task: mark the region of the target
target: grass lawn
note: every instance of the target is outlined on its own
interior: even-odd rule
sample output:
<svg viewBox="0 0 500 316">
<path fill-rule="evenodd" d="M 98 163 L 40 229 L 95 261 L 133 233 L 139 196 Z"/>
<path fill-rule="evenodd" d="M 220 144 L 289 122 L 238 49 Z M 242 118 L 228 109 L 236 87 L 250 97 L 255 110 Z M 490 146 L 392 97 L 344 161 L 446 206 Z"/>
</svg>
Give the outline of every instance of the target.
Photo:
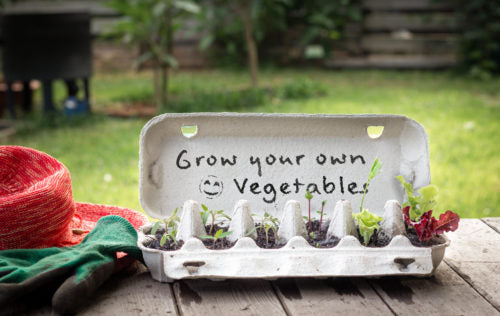
<svg viewBox="0 0 500 316">
<path fill-rule="evenodd" d="M 331 113 L 389 113 L 406 115 L 420 122 L 429 133 L 432 182 L 440 187 L 440 210 L 453 209 L 463 217 L 500 216 L 500 88 L 500 78 L 485 82 L 454 76 L 448 73 L 424 72 L 359 71 L 279 70 L 262 71 L 261 76 L 261 90 L 246 90 L 249 80 L 245 71 L 221 71 L 183 72 L 175 74 L 171 84 L 172 97 L 169 111 L 213 111 Z M 37 128 L 25 129 L 7 143 L 32 147 L 46 152 L 63 162 L 71 171 L 75 198 L 80 201 L 119 205 L 141 210 L 138 200 L 138 145 L 139 133 L 146 120 L 137 118 L 123 119 L 96 115 L 83 119 L 72 119 L 57 123 L 55 128 L 36 120 Z M 138 102 L 149 102 L 152 98 L 151 73 L 120 73 L 116 74 L 97 74 L 92 81 L 93 104 L 95 109 Z M 56 97 L 61 99 L 63 94 L 62 86 L 56 88 Z"/>
</svg>

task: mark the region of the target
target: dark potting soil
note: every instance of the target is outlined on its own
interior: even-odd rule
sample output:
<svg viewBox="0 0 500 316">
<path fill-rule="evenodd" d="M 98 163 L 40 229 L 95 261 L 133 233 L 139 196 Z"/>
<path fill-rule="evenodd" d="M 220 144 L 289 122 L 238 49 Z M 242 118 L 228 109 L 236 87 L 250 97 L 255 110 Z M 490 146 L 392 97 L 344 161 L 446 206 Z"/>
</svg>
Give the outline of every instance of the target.
<svg viewBox="0 0 500 316">
<path fill-rule="evenodd" d="M 409 229 L 407 225 L 405 224 L 407 235 L 408 238 L 413 245 L 417 247 L 430 247 L 436 245 L 443 244 L 445 241 L 441 238 L 435 236 L 431 240 L 427 241 L 419 241 L 418 236 L 413 229 Z M 385 236 L 383 238 L 379 237 L 376 229 L 373 235 L 372 235 L 368 244 L 368 247 L 384 247 L 388 245 L 392 240 Z M 364 240 L 359 231 L 359 228 L 357 228 L 358 234 L 358 238 L 361 244 L 364 245 Z"/>
<path fill-rule="evenodd" d="M 392 240 L 385 236 L 381 238 L 378 236 L 378 232 L 376 229 L 371 237 L 367 247 L 384 247 L 388 245 L 390 242 Z M 359 242 L 363 245 L 365 245 L 364 243 L 364 239 L 361 234 L 359 230 L 359 228 L 357 228 L 358 238 Z"/>
<path fill-rule="evenodd" d="M 180 249 L 184 243 L 182 240 L 178 241 L 177 240 L 177 244 L 171 239 L 167 239 L 166 243 L 162 246 L 160 246 L 160 242 L 162 237 L 166 230 L 162 229 L 158 229 L 155 235 L 155 239 L 148 245 L 146 245 L 146 247 L 154 249 L 171 251 Z"/>
<path fill-rule="evenodd" d="M 218 224 L 214 224 L 213 230 L 214 231 L 210 232 L 211 225 L 206 225 L 205 228 L 206 234 L 209 235 L 213 236 L 217 231 L 221 229 L 225 232 L 229 231 L 228 230 L 228 226 L 223 226 Z"/>
<path fill-rule="evenodd" d="M 257 238 L 255 241 L 257 245 L 261 248 L 270 249 L 275 249 L 280 248 L 284 246 L 283 244 L 279 244 L 277 239 L 275 238 L 277 237 L 275 232 L 271 228 L 268 232 L 268 238 L 266 243 L 266 236 L 264 228 L 259 224 L 257 224 L 256 227 Z"/>
<path fill-rule="evenodd" d="M 435 236 L 428 241 L 420 241 L 414 229 L 409 229 L 407 226 L 406 233 L 407 231 L 407 236 L 412 244 L 413 245 L 417 247 L 429 247 L 442 244 L 446 241 L 442 238 L 440 238 Z"/>
<path fill-rule="evenodd" d="M 307 240 L 310 245 L 317 248 L 330 248 L 334 247 L 339 243 L 340 239 L 333 236 L 327 239 L 327 226 L 319 232 L 320 223 L 318 219 L 311 221 L 312 230 L 314 233 L 313 237 L 311 237 L 311 232 L 310 227 L 308 222 L 306 222 L 307 232 L 308 230 L 308 236 Z"/>
</svg>

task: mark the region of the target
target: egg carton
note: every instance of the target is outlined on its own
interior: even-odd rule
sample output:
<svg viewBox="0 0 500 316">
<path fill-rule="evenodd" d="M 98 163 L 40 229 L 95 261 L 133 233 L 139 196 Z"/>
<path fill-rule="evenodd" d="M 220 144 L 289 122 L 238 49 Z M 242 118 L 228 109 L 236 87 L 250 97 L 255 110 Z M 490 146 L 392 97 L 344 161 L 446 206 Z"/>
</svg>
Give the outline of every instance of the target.
<svg viewBox="0 0 500 316">
<path fill-rule="evenodd" d="M 201 219 L 199 202 L 189 200 L 184 203 L 181 220 L 176 238 L 185 242 L 179 250 L 165 251 L 148 248 L 154 237 L 148 234 L 152 228 L 152 223 L 148 224 L 140 229 L 138 243 L 153 279 L 163 282 L 172 282 L 179 279 L 207 278 L 214 280 L 233 278 L 255 278 L 274 279 L 282 277 L 348 277 L 361 276 L 370 277 L 388 275 L 408 275 L 427 276 L 432 274 L 443 258 L 445 249 L 450 243 L 444 236 L 441 244 L 429 247 L 417 247 L 412 245 L 406 234 L 399 202 L 394 200 L 386 201 L 384 219 L 377 233 L 379 237 L 385 237 L 391 240 L 386 247 L 367 247 L 360 244 L 356 227 L 352 217 L 351 203 L 346 200 L 337 201 L 332 217 L 326 222 L 327 238 L 336 237 L 340 239 L 339 243 L 331 248 L 315 248 L 306 241 L 307 233 L 299 202 L 291 200 L 286 203 L 278 233 L 279 242 L 284 247 L 276 249 L 261 248 L 255 243 L 256 233 L 251 231 L 255 226 L 248 201 L 240 200 L 236 205 L 228 229 L 233 232 L 228 238 L 235 243 L 233 247 L 223 250 L 208 249 L 199 238 L 207 233 Z"/>
<path fill-rule="evenodd" d="M 153 241 L 148 235 L 153 224 L 147 224 L 139 230 L 138 244 L 154 279 L 164 282 L 187 278 L 206 278 L 210 279 L 304 277 L 409 275 L 424 276 L 431 275 L 442 259 L 449 242 L 443 235 L 441 244 L 430 247 L 416 247 L 407 239 L 400 205 L 405 199 L 404 190 L 394 177 L 401 175 L 417 189 L 430 183 L 429 153 L 427 135 L 421 125 L 407 117 L 395 115 L 331 115 L 206 113 L 163 114 L 148 122 L 140 134 L 139 193 L 141 205 L 149 216 L 160 219 L 170 216 L 176 207 L 183 206 L 177 237 L 185 243 L 178 251 L 163 251 L 145 247 Z M 386 247 L 367 247 L 359 243 L 357 228 L 352 217 L 353 209 L 359 209 L 364 182 L 375 157 L 382 162 L 382 171 L 371 183 L 365 199 L 364 207 L 384 218 L 377 233 L 391 241 Z M 235 243 L 233 247 L 223 250 L 208 249 L 198 237 L 206 234 L 200 214 L 200 203 L 214 209 L 234 209 L 232 220 L 226 224 L 233 233 L 227 237 Z M 334 248 L 315 248 L 307 242 L 307 232 L 303 216 L 308 215 L 308 209 L 300 207 L 299 201 L 305 202 L 304 194 L 307 187 L 316 196 L 311 201 L 311 210 L 319 210 L 323 200 L 327 200 L 328 216 L 325 226 L 329 237 L 334 236 L 341 240 Z M 255 232 L 249 233 L 254 227 L 253 212 L 260 218 L 265 212 L 281 219 L 278 235 L 282 249 L 262 249 L 254 242 Z"/>
</svg>

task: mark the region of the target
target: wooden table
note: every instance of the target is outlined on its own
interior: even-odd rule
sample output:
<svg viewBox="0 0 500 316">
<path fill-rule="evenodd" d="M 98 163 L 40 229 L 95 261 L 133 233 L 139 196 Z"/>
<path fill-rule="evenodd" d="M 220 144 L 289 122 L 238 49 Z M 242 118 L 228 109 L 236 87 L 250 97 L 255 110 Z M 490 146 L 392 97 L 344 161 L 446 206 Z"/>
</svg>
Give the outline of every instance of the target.
<svg viewBox="0 0 500 316">
<path fill-rule="evenodd" d="M 79 314 L 84 315 L 125 315 L 129 314 L 152 315 L 345 315 L 500 315 L 500 218 L 486 218 L 482 219 L 462 219 L 458 231 L 447 234 L 451 241 L 451 246 L 447 248 L 445 258 L 438 268 L 434 276 L 429 278 L 401 277 L 385 277 L 377 279 L 351 278 L 331 278 L 323 280 L 305 278 L 289 279 L 280 279 L 275 281 L 259 280 L 230 280 L 217 282 L 205 280 L 178 281 L 172 284 L 159 283 L 153 280 L 144 266 L 140 266 L 132 273 L 116 275 L 102 286 L 96 295 L 94 301 Z M 40 315 L 50 313 L 50 306 L 38 311 Z"/>
</svg>

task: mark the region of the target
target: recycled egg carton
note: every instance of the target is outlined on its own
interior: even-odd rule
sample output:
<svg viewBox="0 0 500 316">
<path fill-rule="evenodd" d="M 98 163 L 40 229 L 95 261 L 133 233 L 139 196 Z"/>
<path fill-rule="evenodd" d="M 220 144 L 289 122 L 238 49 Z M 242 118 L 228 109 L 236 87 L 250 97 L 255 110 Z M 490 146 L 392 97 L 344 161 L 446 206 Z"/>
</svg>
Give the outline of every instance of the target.
<svg viewBox="0 0 500 316">
<path fill-rule="evenodd" d="M 445 249 L 450 243 L 444 236 L 441 244 L 430 247 L 414 247 L 406 236 L 400 205 L 404 198 L 404 192 L 395 177 L 401 174 L 417 189 L 430 183 L 427 136 L 422 126 L 407 117 L 392 115 L 337 115 L 194 113 L 190 114 L 166 114 L 152 119 L 142 130 L 140 142 L 140 198 L 142 207 L 151 216 L 159 219 L 168 217 L 176 207 L 183 205 L 177 237 L 185 243 L 179 250 L 165 251 L 148 248 L 152 224 L 147 224 L 139 230 L 138 244 L 154 279 L 164 282 L 187 278 L 225 279 L 230 278 L 326 277 L 337 276 L 431 275 L 443 258 Z M 382 163 L 382 172 L 372 182 L 366 195 L 364 207 L 384 218 L 377 233 L 391 241 L 386 247 L 367 247 L 360 244 L 352 215 L 353 205 L 358 208 L 364 183 L 372 162 L 377 156 Z M 227 237 L 235 243 L 233 247 L 223 250 L 214 250 L 206 248 L 199 237 L 206 234 L 200 214 L 200 203 L 215 209 L 233 209 L 232 219 L 228 224 L 232 234 Z M 322 201 L 326 199 L 328 207 L 335 205 L 328 210 L 327 235 L 339 238 L 339 243 L 332 248 L 315 248 L 306 241 L 307 233 L 303 217 L 308 211 L 298 201 L 305 201 L 304 194 L 307 188 L 316 196 L 311 202 L 313 211 L 319 209 Z M 266 212 L 281 218 L 278 234 L 282 249 L 264 249 L 256 246 L 252 214 L 262 215 Z"/>
</svg>

